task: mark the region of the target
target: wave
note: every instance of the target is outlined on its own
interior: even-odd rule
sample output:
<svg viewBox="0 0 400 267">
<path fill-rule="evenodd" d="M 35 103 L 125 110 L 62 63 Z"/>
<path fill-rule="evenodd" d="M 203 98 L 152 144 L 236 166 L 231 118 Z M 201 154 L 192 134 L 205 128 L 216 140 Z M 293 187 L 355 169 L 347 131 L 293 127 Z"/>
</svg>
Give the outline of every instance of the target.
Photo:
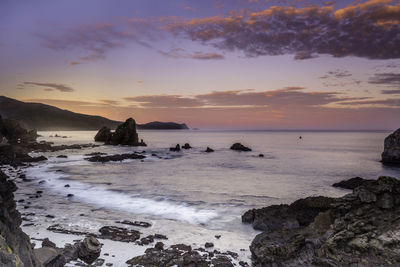
<svg viewBox="0 0 400 267">
<path fill-rule="evenodd" d="M 78 201 L 100 208 L 118 210 L 135 214 L 143 214 L 157 216 L 168 219 L 183 221 L 188 223 L 197 224 L 206 224 L 211 220 L 219 216 L 215 210 L 201 209 L 197 209 L 191 206 L 187 203 L 177 203 L 167 200 L 157 200 L 145 198 L 135 195 L 130 195 L 125 193 L 94 186 L 94 185 L 76 181 L 68 181 L 69 187 L 65 189 L 66 179 L 69 177 L 65 173 L 52 170 L 53 167 L 58 167 L 74 165 L 80 161 L 82 157 L 74 157 L 74 160 L 64 161 L 50 162 L 31 167 L 26 170 L 27 177 L 33 178 L 47 181 L 41 185 L 67 198 L 67 194 L 73 194 L 72 201 Z"/>
</svg>

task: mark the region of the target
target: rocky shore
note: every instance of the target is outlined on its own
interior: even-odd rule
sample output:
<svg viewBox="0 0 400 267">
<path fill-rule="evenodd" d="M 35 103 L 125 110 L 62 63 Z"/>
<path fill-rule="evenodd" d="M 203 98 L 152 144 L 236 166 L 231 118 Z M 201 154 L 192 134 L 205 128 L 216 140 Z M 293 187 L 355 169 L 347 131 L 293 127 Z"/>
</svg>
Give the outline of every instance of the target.
<svg viewBox="0 0 400 267">
<path fill-rule="evenodd" d="M 398 266 L 400 262 L 400 225 L 398 219 L 400 215 L 400 183 L 396 178 L 383 176 L 376 180 L 362 180 L 353 192 L 340 198 L 312 197 L 301 199 L 289 205 L 275 205 L 261 209 L 251 210 L 245 213 L 242 218 L 243 223 L 252 223 L 254 228 L 265 231 L 256 236 L 250 246 L 254 266 L 393 266 Z"/>
</svg>

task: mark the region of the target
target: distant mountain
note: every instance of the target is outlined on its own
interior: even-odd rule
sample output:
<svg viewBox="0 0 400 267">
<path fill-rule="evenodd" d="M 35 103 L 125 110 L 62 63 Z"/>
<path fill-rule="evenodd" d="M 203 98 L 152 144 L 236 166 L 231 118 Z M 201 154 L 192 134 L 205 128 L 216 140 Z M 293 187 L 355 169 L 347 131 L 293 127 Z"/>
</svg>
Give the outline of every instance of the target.
<svg viewBox="0 0 400 267">
<path fill-rule="evenodd" d="M 96 116 L 76 113 L 45 104 L 37 103 L 24 102 L 3 96 L 0 96 L 0 115 L 3 117 L 18 120 L 24 128 L 30 129 L 45 130 L 97 130 L 104 126 L 114 129 L 123 122 L 108 119 L 100 116 Z M 138 124 L 138 129 L 189 129 L 185 124 L 180 124 L 172 122 L 151 122 L 142 125 Z"/>
<path fill-rule="evenodd" d="M 155 122 L 151 122 L 144 124 L 138 124 L 137 127 L 138 129 L 151 130 L 176 130 L 189 129 L 187 125 L 183 123 L 184 124 L 180 124 L 173 122 L 163 122 L 153 121 Z"/>
</svg>

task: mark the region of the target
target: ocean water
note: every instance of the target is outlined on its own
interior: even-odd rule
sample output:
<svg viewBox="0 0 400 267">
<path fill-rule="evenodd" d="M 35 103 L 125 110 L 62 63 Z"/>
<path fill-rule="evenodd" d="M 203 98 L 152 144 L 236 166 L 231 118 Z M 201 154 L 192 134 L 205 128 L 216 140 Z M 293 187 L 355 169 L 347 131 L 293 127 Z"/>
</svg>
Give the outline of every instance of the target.
<svg viewBox="0 0 400 267">
<path fill-rule="evenodd" d="M 102 226 L 113 224 L 115 220 L 143 220 L 153 223 L 150 233 L 156 232 L 166 234 L 170 243 L 184 243 L 200 245 L 207 241 L 213 241 L 218 249 L 227 249 L 240 253 L 243 258 L 249 258 L 248 246 L 257 233 L 249 226 L 241 223 L 240 216 L 248 209 L 283 203 L 289 203 L 303 197 L 320 195 L 338 197 L 350 192 L 330 186 L 335 182 L 357 176 L 374 179 L 381 175 L 400 177 L 400 168 L 384 166 L 379 162 L 384 140 L 389 132 L 283 132 L 260 131 L 140 131 L 138 136 L 146 141 L 148 147 L 104 146 L 79 150 L 69 150 L 44 154 L 50 159 L 25 170 L 27 177 L 35 180 L 19 185 L 47 192 L 31 207 L 37 210 L 36 219 L 40 228 L 56 223 L 75 229 L 94 231 Z M 40 132 L 40 139 L 60 144 L 91 143 L 96 132 Z M 94 152 L 113 154 L 129 153 L 134 151 L 140 152 L 147 157 L 143 160 L 127 160 L 122 162 L 92 163 L 86 160 L 84 154 Z M 239 152 L 228 149 L 236 141 L 252 148 L 253 152 Z M 168 150 L 177 144 L 189 143 L 194 148 L 175 153 Z M 57 215 L 55 219 L 40 219 L 41 213 Z M 213 153 L 204 153 L 207 146 L 215 149 Z M 62 154 L 69 157 L 65 159 L 55 157 Z M 220 240 L 213 237 L 218 234 L 223 235 Z M 69 138 L 50 137 L 56 134 Z M 67 194 L 75 195 L 68 198 Z M 264 153 L 262 158 L 257 156 Z"/>
</svg>

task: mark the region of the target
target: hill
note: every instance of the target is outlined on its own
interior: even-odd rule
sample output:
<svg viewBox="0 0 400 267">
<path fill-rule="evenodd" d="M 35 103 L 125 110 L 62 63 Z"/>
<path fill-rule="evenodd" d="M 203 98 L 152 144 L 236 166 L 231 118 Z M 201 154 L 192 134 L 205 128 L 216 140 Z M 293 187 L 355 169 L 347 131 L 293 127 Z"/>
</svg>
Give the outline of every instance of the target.
<svg viewBox="0 0 400 267">
<path fill-rule="evenodd" d="M 104 117 L 77 113 L 61 109 L 53 106 L 40 103 L 36 103 L 24 102 L 3 96 L 0 96 L 0 115 L 5 118 L 13 119 L 19 121 L 24 128 L 42 130 L 40 131 L 49 130 L 98 130 L 104 126 L 114 129 L 123 122 L 108 119 Z M 138 124 L 136 128 L 140 129 L 189 129 L 185 124 L 180 124 L 172 122 L 152 122 L 144 124 Z"/>
</svg>

